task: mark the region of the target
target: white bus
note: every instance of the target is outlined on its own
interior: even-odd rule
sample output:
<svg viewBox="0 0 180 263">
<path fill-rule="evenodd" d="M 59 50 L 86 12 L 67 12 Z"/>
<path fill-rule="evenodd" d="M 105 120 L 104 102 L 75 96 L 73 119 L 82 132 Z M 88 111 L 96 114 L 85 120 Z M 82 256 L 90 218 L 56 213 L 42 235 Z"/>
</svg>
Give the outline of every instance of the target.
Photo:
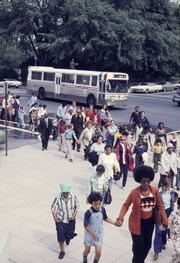
<svg viewBox="0 0 180 263">
<path fill-rule="evenodd" d="M 118 106 L 126 106 L 128 101 L 128 74 L 124 73 L 110 72 L 84 71 L 85 70 L 58 69 L 51 67 L 31 66 L 28 68 L 27 89 L 28 93 L 36 92 L 39 98 L 43 100 L 47 98 L 51 98 L 63 100 L 68 101 L 72 101 L 74 100 L 81 103 L 97 105 Z"/>
</svg>

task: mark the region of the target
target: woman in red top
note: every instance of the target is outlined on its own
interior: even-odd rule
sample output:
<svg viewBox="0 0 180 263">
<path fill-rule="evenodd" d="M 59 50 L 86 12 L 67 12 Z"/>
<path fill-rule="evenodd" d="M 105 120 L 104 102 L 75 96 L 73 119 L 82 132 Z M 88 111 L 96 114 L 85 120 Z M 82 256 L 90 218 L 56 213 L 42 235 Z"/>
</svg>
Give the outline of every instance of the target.
<svg viewBox="0 0 180 263">
<path fill-rule="evenodd" d="M 98 125 L 96 124 L 101 125 L 101 118 L 99 114 L 98 115 L 98 110 L 96 109 L 95 108 L 93 114 L 91 114 L 90 119 L 92 121 L 93 125 Z"/>
<path fill-rule="evenodd" d="M 131 233 L 133 245 L 132 248 L 133 253 L 133 257 L 132 262 L 135 263 L 144 263 L 149 251 L 151 247 L 153 230 L 154 230 L 153 207 L 157 206 L 161 215 L 162 219 L 162 224 L 167 229 L 168 221 L 160 196 L 158 189 L 150 185 L 151 181 L 153 181 L 154 177 L 154 171 L 151 167 L 144 165 L 134 168 L 134 178 L 136 182 L 140 183 L 140 186 L 131 191 L 131 192 L 122 207 L 120 211 L 119 217 L 118 217 L 116 222 L 116 226 L 122 226 L 125 214 L 128 210 L 130 205 L 133 204 L 132 211 L 129 218 L 129 229 Z"/>
<path fill-rule="evenodd" d="M 65 132 L 67 128 L 67 126 L 65 122 L 65 121 L 62 120 L 58 126 L 59 144 L 59 151 L 62 151 L 64 154 L 66 151 L 66 143 L 65 136 Z"/>
<path fill-rule="evenodd" d="M 87 109 L 85 113 L 86 115 L 86 121 L 89 121 L 92 114 L 93 116 L 94 113 L 93 108 L 93 104 L 90 104 L 89 107 L 88 111 Z"/>
</svg>

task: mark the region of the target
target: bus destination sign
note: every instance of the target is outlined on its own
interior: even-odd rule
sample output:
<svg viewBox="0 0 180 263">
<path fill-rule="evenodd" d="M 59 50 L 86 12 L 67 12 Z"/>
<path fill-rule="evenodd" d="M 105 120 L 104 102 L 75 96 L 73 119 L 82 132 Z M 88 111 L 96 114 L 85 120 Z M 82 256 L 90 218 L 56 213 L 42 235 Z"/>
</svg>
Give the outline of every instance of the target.
<svg viewBox="0 0 180 263">
<path fill-rule="evenodd" d="M 114 78 L 126 78 L 126 75 L 120 74 L 114 74 Z"/>
</svg>

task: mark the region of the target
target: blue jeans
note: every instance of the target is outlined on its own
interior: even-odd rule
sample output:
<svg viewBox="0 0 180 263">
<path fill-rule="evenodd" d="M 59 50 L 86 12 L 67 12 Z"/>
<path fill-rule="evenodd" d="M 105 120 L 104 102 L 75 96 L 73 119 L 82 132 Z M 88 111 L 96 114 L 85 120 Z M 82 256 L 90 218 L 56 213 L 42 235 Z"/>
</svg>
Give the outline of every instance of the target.
<svg viewBox="0 0 180 263">
<path fill-rule="evenodd" d="M 161 160 L 161 156 L 162 154 L 161 153 L 157 154 L 159 153 L 154 153 L 153 157 L 154 165 L 154 170 L 157 171 L 158 171 L 158 167 L 159 163 Z"/>
<path fill-rule="evenodd" d="M 158 253 L 162 252 L 162 246 L 165 245 L 166 245 L 168 230 L 169 229 L 164 230 L 164 231 L 159 229 L 159 228 L 160 227 L 156 226 L 155 234 L 154 243 L 154 253 Z M 171 208 L 169 208 L 165 210 L 167 217 L 169 217 L 171 213 Z"/>
<path fill-rule="evenodd" d="M 128 169 L 128 164 L 124 164 L 120 163 L 120 167 L 121 171 L 120 173 L 123 178 L 122 179 L 122 187 L 125 187 L 127 181 Z"/>
<path fill-rule="evenodd" d="M 24 114 L 19 114 L 19 121 L 18 119 L 19 125 L 23 125 L 21 126 L 25 128 L 26 125 L 24 121 Z"/>
<path fill-rule="evenodd" d="M 142 155 L 137 155 L 136 153 L 135 160 L 135 167 L 137 167 L 141 165 L 144 165 L 144 162 L 142 158 Z"/>
<path fill-rule="evenodd" d="M 108 134 L 107 137 L 107 143 L 111 145 L 112 146 L 113 146 L 114 140 L 114 135 L 112 135 Z"/>
</svg>

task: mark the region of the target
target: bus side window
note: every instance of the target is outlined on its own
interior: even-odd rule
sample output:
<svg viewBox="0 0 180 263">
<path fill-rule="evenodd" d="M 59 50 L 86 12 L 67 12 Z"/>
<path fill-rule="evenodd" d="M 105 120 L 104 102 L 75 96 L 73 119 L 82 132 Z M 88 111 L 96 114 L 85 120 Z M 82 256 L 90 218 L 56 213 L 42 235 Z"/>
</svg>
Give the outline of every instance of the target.
<svg viewBox="0 0 180 263">
<path fill-rule="evenodd" d="M 62 74 L 62 82 L 66 83 L 70 83 L 74 84 L 75 75 L 73 74 Z"/>
<path fill-rule="evenodd" d="M 43 80 L 46 81 L 50 81 L 54 82 L 55 74 L 56 73 L 50 73 L 44 72 L 44 76 Z"/>
<path fill-rule="evenodd" d="M 76 83 L 79 84 L 89 85 L 90 83 L 90 76 L 84 75 L 77 75 Z"/>
<path fill-rule="evenodd" d="M 91 85 L 93 86 L 97 86 L 97 76 L 92 76 Z"/>
<path fill-rule="evenodd" d="M 32 71 L 32 74 L 31 79 L 37 80 L 41 80 L 42 78 L 42 72 L 40 72 Z"/>
</svg>

